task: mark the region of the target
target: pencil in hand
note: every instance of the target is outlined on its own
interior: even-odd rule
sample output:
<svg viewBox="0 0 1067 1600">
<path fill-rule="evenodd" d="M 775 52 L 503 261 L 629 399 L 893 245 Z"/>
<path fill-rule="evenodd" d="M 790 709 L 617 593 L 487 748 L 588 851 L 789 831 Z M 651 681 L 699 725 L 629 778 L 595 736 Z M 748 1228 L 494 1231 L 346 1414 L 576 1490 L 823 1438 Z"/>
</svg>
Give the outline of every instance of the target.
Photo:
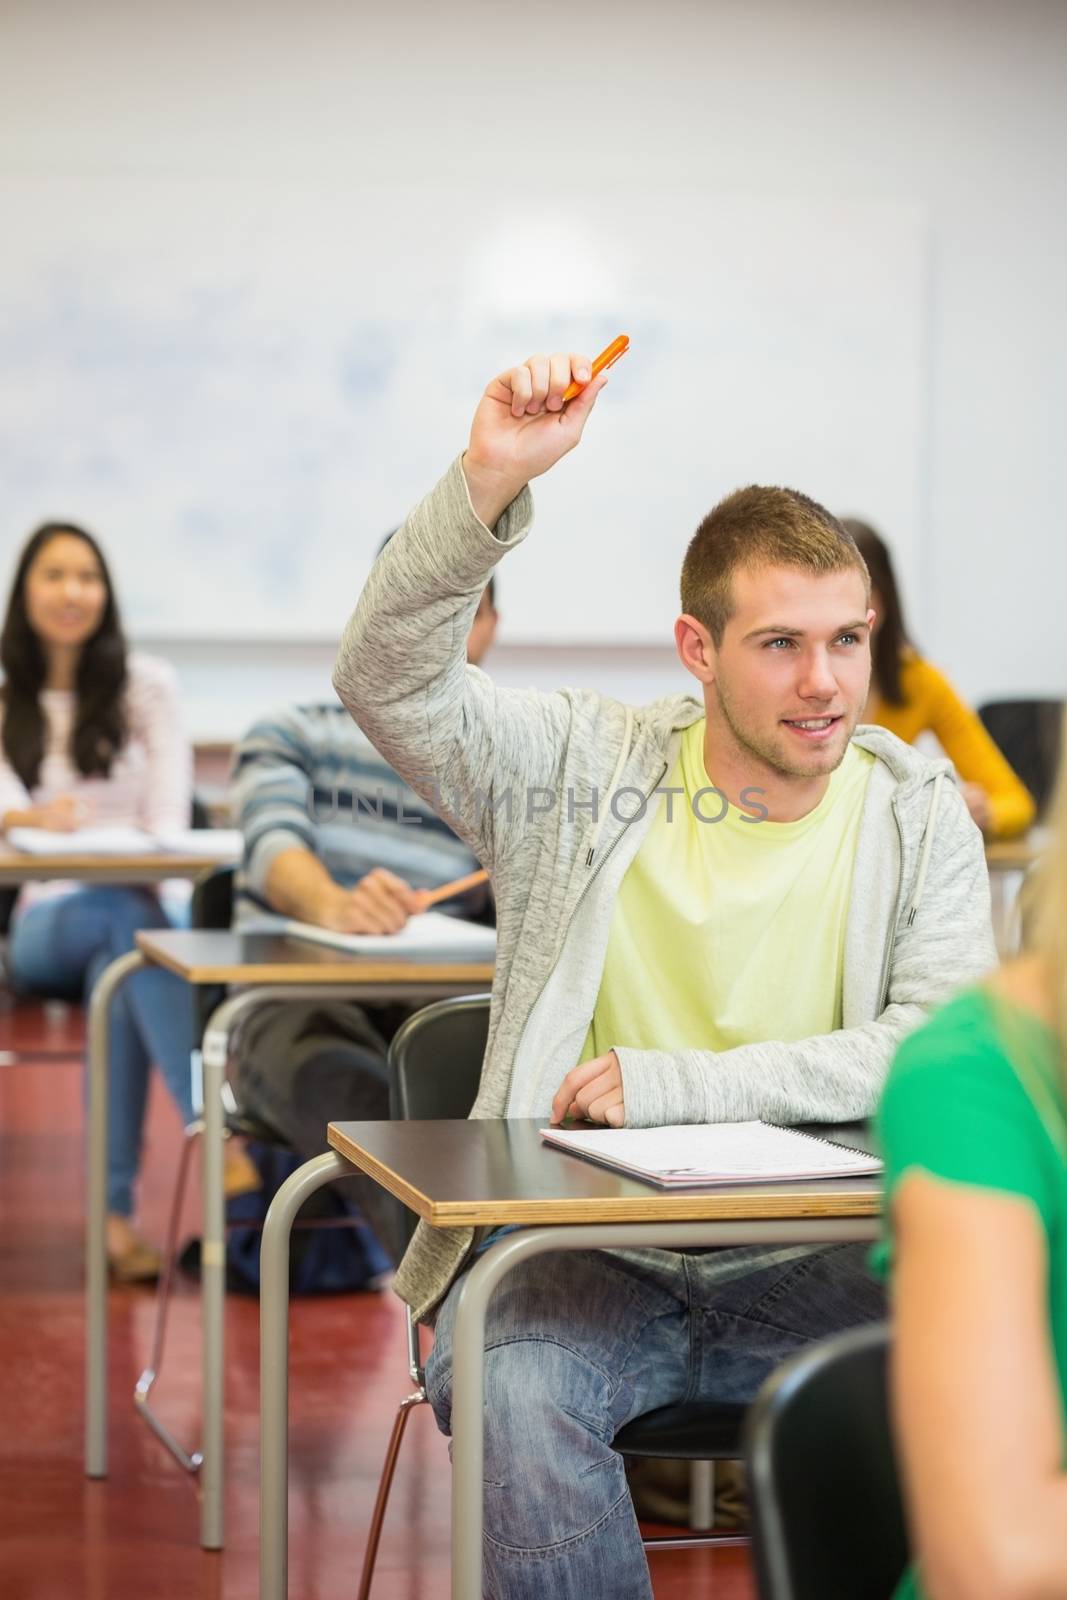
<svg viewBox="0 0 1067 1600">
<path fill-rule="evenodd" d="M 430 890 L 417 891 L 418 910 L 422 912 L 437 904 L 473 889 L 488 881 L 489 873 L 483 869 Z"/>
</svg>

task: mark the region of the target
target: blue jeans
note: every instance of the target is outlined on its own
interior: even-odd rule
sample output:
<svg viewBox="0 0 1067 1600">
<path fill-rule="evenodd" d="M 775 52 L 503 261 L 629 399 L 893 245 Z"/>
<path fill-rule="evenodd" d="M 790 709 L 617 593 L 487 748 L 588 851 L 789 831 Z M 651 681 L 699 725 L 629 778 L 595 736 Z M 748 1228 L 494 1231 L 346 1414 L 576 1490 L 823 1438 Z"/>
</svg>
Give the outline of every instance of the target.
<svg viewBox="0 0 1067 1600">
<path fill-rule="evenodd" d="M 885 1316 L 885 1292 L 865 1268 L 866 1245 L 744 1248 L 691 1253 L 664 1250 L 556 1253 L 536 1257 L 507 1274 L 489 1304 L 486 1337 L 484 1585 L 493 1600 L 650 1600 L 653 1591 L 622 1464 L 611 1442 L 626 1421 L 657 1407 L 691 1401 L 748 1402 L 779 1362 L 814 1339 Z M 427 1389 L 439 1426 L 450 1431 L 452 1379 L 451 1346 L 458 1283 L 440 1306 L 427 1373 Z"/>
<path fill-rule="evenodd" d="M 130 1216 L 133 1210 L 133 1185 L 139 1168 L 150 1065 L 157 1062 L 185 1123 L 193 1120 L 190 1055 L 195 1043 L 192 990 L 174 975 L 152 967 L 127 979 L 112 1003 L 109 1070 L 107 1203 L 109 1212 Z M 165 928 L 170 925 L 157 897 L 141 887 L 111 886 L 81 889 L 37 903 L 15 919 L 9 943 L 8 966 L 18 990 L 87 1000 L 100 973 L 117 957 L 133 949 L 136 930 Z"/>
</svg>

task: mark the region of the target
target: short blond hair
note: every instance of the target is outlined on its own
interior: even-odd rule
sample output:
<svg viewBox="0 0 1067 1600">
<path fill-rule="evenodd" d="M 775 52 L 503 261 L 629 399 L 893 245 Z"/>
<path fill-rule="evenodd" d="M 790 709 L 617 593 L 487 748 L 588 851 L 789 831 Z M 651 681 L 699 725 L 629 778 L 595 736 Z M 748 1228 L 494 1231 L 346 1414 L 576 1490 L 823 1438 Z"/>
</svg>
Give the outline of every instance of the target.
<svg viewBox="0 0 1067 1600">
<path fill-rule="evenodd" d="M 837 518 L 815 501 L 793 489 L 754 485 L 739 489 L 725 498 L 704 518 L 688 546 L 681 573 L 681 609 L 704 624 L 718 647 L 734 608 L 732 581 L 735 570 L 785 565 L 820 575 L 852 569 L 862 576 L 868 598 L 870 590 L 869 572 L 852 536 Z"/>
</svg>

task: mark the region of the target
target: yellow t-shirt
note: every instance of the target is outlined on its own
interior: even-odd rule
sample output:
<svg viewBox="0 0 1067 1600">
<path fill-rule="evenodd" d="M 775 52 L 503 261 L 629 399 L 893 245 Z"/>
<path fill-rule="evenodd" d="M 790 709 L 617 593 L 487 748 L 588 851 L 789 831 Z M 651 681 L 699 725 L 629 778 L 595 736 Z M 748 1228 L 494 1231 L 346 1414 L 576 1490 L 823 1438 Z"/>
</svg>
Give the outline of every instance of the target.
<svg viewBox="0 0 1067 1600">
<path fill-rule="evenodd" d="M 721 821 L 699 821 L 692 798 L 710 785 L 703 761 L 705 723 L 703 718 L 684 731 L 680 758 L 668 785 L 686 792 L 663 798 L 643 844 L 625 876 L 614 908 L 601 986 L 581 1061 L 619 1047 L 663 1050 L 693 1048 L 718 1051 L 753 1042 L 794 1040 L 827 1033 L 841 1026 L 844 938 L 856 843 L 866 788 L 875 757 L 851 743 L 818 805 L 806 816 L 789 824 L 753 819 L 731 805 Z M 709 820 L 721 813 L 727 802 L 705 792 L 696 809 Z"/>
</svg>

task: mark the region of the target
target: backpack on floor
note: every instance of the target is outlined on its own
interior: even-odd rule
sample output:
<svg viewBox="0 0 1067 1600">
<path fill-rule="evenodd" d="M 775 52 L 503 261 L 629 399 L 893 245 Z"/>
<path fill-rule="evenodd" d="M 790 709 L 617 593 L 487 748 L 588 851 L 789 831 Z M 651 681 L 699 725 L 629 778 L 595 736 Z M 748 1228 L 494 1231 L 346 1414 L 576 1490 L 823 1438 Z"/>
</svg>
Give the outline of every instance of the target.
<svg viewBox="0 0 1067 1600">
<path fill-rule="evenodd" d="M 290 1244 L 290 1291 L 291 1295 L 350 1292 L 380 1288 L 394 1267 L 356 1205 L 336 1186 L 326 1186 L 307 1198 L 294 1224 Z M 229 1198 L 226 1204 L 226 1290 L 251 1295 L 259 1295 L 262 1225 L 272 1199 L 284 1181 L 303 1163 L 301 1156 L 284 1148 L 248 1141 L 244 1149 L 262 1177 L 261 1187 Z M 195 1275 L 199 1274 L 200 1240 L 194 1240 L 182 1251 L 181 1268 Z M 313 1221 L 327 1225 L 306 1227 L 301 1224 Z"/>
</svg>

